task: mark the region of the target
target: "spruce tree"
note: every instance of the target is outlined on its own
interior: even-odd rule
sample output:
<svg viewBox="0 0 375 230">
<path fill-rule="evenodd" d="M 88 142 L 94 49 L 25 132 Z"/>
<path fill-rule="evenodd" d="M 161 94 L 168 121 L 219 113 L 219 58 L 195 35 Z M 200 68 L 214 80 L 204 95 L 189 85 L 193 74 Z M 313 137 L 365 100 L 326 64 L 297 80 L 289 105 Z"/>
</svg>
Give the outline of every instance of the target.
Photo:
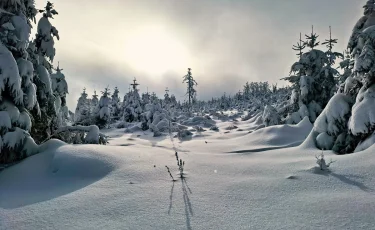
<svg viewBox="0 0 375 230">
<path fill-rule="evenodd" d="M 54 41 L 54 37 L 59 38 L 58 30 L 51 24 L 50 19 L 53 19 L 53 16 L 58 14 L 56 10 L 53 8 L 53 4 L 48 1 L 44 10 L 39 10 L 43 15 L 40 19 L 37 26 L 37 32 L 36 37 L 30 48 L 34 52 L 31 56 L 37 59 L 32 61 L 36 72 L 36 76 L 34 80 L 37 88 L 38 104 L 39 102 L 40 111 L 34 109 L 30 112 L 34 116 L 35 123 L 31 131 L 31 134 L 37 143 L 49 138 L 57 127 L 54 122 L 58 115 L 58 111 L 55 110 L 55 101 L 56 99 L 52 90 L 51 75 L 53 71 L 53 67 L 52 63 L 54 59 L 55 54 Z"/>
<path fill-rule="evenodd" d="M 373 18 L 375 18 L 375 0 L 369 0 L 364 7 L 364 16 L 360 18 L 354 27 L 348 44 L 348 48 L 354 60 L 353 71 L 351 75 L 346 78 L 343 88 L 343 91 L 338 93 L 330 100 L 329 104 L 317 120 L 311 135 L 315 140 L 319 148 L 326 149 L 331 149 L 340 154 L 350 153 L 354 151 L 359 151 L 373 144 L 373 135 L 375 128 L 375 109 L 374 105 L 375 101 L 375 46 L 373 42 L 375 39 L 375 24 Z M 346 66 L 351 66 L 347 62 Z"/>
<path fill-rule="evenodd" d="M 77 104 L 75 112 L 75 123 L 79 125 L 90 125 L 92 124 L 91 117 L 92 113 L 96 113 L 95 112 L 96 107 L 91 106 L 91 103 L 86 92 L 86 88 L 83 88 L 83 92 L 82 92 Z"/>
<path fill-rule="evenodd" d="M 19 160 L 33 154 L 37 153 L 38 149 L 34 140 L 29 133 L 33 126 L 33 118 L 30 113 L 31 110 L 39 111 L 39 105 L 36 94 L 37 90 L 35 83 L 34 68 L 28 47 L 31 28 L 31 23 L 35 21 L 35 17 L 37 13 L 33 2 L 22 0 L 17 1 L 0 1 L 0 7 L 1 11 L 0 18 L 0 98 L 0 163 L 6 163 Z"/>
<path fill-rule="evenodd" d="M 126 122 L 131 122 L 140 121 L 141 119 L 141 115 L 143 111 L 142 107 L 142 103 L 137 87 L 139 85 L 136 80 L 137 79 L 134 79 L 132 84 L 129 84 L 132 86 L 133 90 L 128 94 L 126 102 L 124 101 L 125 105 L 124 103 L 123 120 Z"/>
<path fill-rule="evenodd" d="M 106 87 L 101 93 L 102 93 L 102 95 L 99 101 L 98 108 L 96 115 L 96 126 L 97 124 L 99 128 L 103 128 L 108 126 L 110 124 L 111 120 L 111 109 L 112 111 L 111 104 L 111 100 L 110 96 L 111 94 L 109 90 L 109 87 Z"/>
<path fill-rule="evenodd" d="M 293 124 L 299 122 L 307 115 L 312 124 L 327 104 L 329 100 L 335 92 L 332 88 L 335 88 L 336 82 L 335 77 L 339 73 L 331 66 L 334 64 L 336 57 L 340 56 L 340 54 L 332 51 L 332 48 L 337 41 L 338 40 L 331 37 L 322 44 L 326 44 L 328 50 L 326 53 L 316 48 L 320 45 L 319 39 L 312 26 L 312 31 L 309 35 L 305 35 L 307 40 L 303 43 L 301 38 L 299 43 L 292 48 L 298 52 L 299 61 L 293 64 L 290 76 L 283 79 L 292 83 L 293 92 L 291 96 L 290 103 L 279 112 L 283 117 L 284 122 Z M 310 49 L 309 51 L 302 53 L 305 47 Z M 284 117 L 286 112 L 288 117 Z"/>
<path fill-rule="evenodd" d="M 117 87 L 115 87 L 114 91 L 111 97 L 111 105 L 112 109 L 111 114 L 112 112 L 111 116 L 116 120 L 118 120 L 120 113 L 121 107 L 120 109 L 120 104 L 119 91 Z"/>
<path fill-rule="evenodd" d="M 183 78 L 183 83 L 186 83 L 187 85 L 187 91 L 186 95 L 188 95 L 188 104 L 190 108 L 192 103 L 194 99 L 196 94 L 196 90 L 195 87 L 197 84 L 197 83 L 194 79 L 191 72 L 191 68 L 188 68 L 188 72 Z"/>
</svg>

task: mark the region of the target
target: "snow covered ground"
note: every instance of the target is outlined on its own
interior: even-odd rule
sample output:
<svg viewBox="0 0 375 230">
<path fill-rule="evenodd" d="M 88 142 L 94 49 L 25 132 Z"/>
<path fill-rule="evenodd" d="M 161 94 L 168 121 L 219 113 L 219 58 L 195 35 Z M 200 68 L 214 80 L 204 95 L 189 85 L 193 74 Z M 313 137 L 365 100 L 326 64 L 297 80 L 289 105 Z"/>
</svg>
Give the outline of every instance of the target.
<svg viewBox="0 0 375 230">
<path fill-rule="evenodd" d="M 124 129 L 114 129 L 106 132 L 110 137 L 110 146 L 86 145 L 68 145 L 58 141 L 51 141 L 43 153 L 36 155 L 0 172 L 0 229 L 268 229 L 375 229 L 375 159 L 374 155 L 375 147 L 351 155 L 337 156 L 325 151 L 326 158 L 335 160 L 331 167 L 331 172 L 323 172 L 316 168 L 315 156 L 321 154 L 317 149 L 309 148 L 308 142 L 299 146 L 308 135 L 312 127 L 307 119 L 295 126 L 284 125 L 270 127 L 254 131 L 257 125 L 254 119 L 246 121 L 217 121 L 220 132 L 208 130 L 199 134 L 195 133 L 191 140 L 180 141 L 175 137 L 173 145 L 169 136 L 153 137 L 149 132 L 124 133 Z M 164 165 L 169 165 L 176 179 L 178 169 L 176 163 L 174 145 L 185 164 L 187 179 L 172 182 Z M 224 129 L 233 125 L 239 128 L 231 130 Z"/>
</svg>

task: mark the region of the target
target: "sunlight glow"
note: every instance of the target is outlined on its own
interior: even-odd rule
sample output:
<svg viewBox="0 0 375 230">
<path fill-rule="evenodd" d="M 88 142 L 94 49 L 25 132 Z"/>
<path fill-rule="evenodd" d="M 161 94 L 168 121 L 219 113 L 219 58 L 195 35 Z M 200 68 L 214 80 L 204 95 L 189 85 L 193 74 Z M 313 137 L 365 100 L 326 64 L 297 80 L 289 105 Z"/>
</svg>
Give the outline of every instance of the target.
<svg viewBox="0 0 375 230">
<path fill-rule="evenodd" d="M 143 27 L 136 31 L 129 37 L 125 40 L 125 51 L 124 49 L 126 63 L 136 70 L 149 74 L 162 74 L 170 70 L 185 68 L 188 64 L 188 52 L 181 42 L 163 28 L 154 26 L 152 27 Z"/>
</svg>

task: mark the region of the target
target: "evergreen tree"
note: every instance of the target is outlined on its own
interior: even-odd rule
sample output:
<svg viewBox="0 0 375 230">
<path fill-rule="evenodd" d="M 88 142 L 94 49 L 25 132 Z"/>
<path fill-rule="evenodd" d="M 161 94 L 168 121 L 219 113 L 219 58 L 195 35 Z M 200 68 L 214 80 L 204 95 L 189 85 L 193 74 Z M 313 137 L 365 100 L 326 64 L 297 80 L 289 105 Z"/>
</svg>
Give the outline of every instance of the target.
<svg viewBox="0 0 375 230">
<path fill-rule="evenodd" d="M 123 119 L 125 122 L 129 122 L 140 121 L 142 112 L 143 112 L 141 99 L 138 92 L 137 86 L 140 85 L 136 82 L 135 78 L 132 85 L 133 89 L 129 94 L 127 98 L 127 100 L 124 107 L 125 107 L 123 114 Z"/>
<path fill-rule="evenodd" d="M 188 95 L 188 104 L 190 108 L 191 106 L 191 104 L 195 97 L 196 93 L 195 87 L 197 84 L 197 83 L 194 79 L 191 72 L 191 68 L 188 68 L 188 72 L 183 78 L 183 83 L 186 83 L 187 85 L 187 91 L 186 95 Z"/>
<path fill-rule="evenodd" d="M 39 105 L 36 94 L 37 88 L 35 84 L 34 72 L 34 68 L 33 64 L 30 60 L 31 57 L 28 52 L 28 47 L 31 28 L 31 22 L 35 20 L 36 10 L 33 2 L 22 0 L 17 1 L 0 1 L 0 7 L 1 11 L 0 18 L 0 111 L 0 163 L 5 163 L 19 160 L 37 152 L 38 148 L 29 132 L 33 127 L 32 121 L 33 121 L 30 111 L 34 109 L 39 112 Z"/>
<path fill-rule="evenodd" d="M 92 123 L 91 118 L 91 114 L 94 113 L 95 113 L 95 107 L 92 106 L 90 101 L 86 92 L 86 88 L 84 88 L 78 101 L 75 112 L 75 120 L 74 120 L 76 124 L 85 125 L 91 125 Z"/>
<path fill-rule="evenodd" d="M 115 119 L 117 120 L 120 114 L 120 109 L 121 111 L 120 104 L 119 91 L 117 87 L 115 87 L 114 92 L 112 95 L 111 105 L 112 109 L 112 112 L 111 116 Z"/>
<path fill-rule="evenodd" d="M 312 136 L 315 140 L 319 148 L 326 149 L 332 149 L 336 152 L 343 154 L 363 149 L 373 144 L 373 133 L 375 129 L 375 108 L 373 105 L 375 101 L 375 46 L 373 42 L 375 39 L 375 24 L 373 18 L 375 18 L 375 0 L 369 0 L 364 7 L 364 15 L 355 25 L 348 44 L 348 48 L 354 60 L 354 66 L 352 75 L 346 78 L 343 92 L 337 94 L 332 98 L 327 106 L 314 125 Z M 350 64 L 345 65 L 350 66 Z"/>
<path fill-rule="evenodd" d="M 99 101 L 98 96 L 96 92 L 96 90 L 94 90 L 94 94 L 92 95 L 91 104 L 92 109 L 93 108 L 97 106 L 98 106 Z"/>
<path fill-rule="evenodd" d="M 52 3 L 48 2 L 44 10 L 40 10 L 43 14 L 38 23 L 37 28 L 37 32 L 35 40 L 32 44 L 30 49 L 35 52 L 29 56 L 37 59 L 33 60 L 34 68 L 36 71 L 36 76 L 33 83 L 36 83 L 38 100 L 40 111 L 34 109 L 30 112 L 34 116 L 35 123 L 31 131 L 31 134 L 37 143 L 39 143 L 50 137 L 53 132 L 57 128 L 54 122 L 57 118 L 59 112 L 55 110 L 55 101 L 56 99 L 52 90 L 51 77 L 50 75 L 53 71 L 53 67 L 52 63 L 54 59 L 55 54 L 54 41 L 54 37 L 59 38 L 58 30 L 51 24 L 50 20 L 53 16 L 58 14 L 54 8 Z"/>
<path fill-rule="evenodd" d="M 332 66 L 334 63 L 337 56 L 341 55 L 332 51 L 332 47 L 338 41 L 331 37 L 323 43 L 327 45 L 328 50 L 326 53 L 315 48 L 319 45 L 318 38 L 312 27 L 312 34 L 306 36 L 307 41 L 302 44 L 301 39 L 293 49 L 298 51 L 299 61 L 293 64 L 291 71 L 292 75 L 283 79 L 292 83 L 293 92 L 291 96 L 290 104 L 285 107 L 280 112 L 283 117 L 284 122 L 289 123 L 297 123 L 302 120 L 305 116 L 308 116 L 311 122 L 315 122 L 316 119 L 326 105 L 333 94 L 336 83 L 335 76 L 339 74 Z M 304 53 L 302 52 L 305 47 L 311 48 L 310 50 Z M 286 112 L 288 117 L 284 117 Z"/>
<path fill-rule="evenodd" d="M 68 94 L 68 87 L 67 83 L 65 79 L 65 75 L 61 72 L 64 69 L 60 69 L 58 64 L 57 70 L 56 68 L 56 73 L 51 74 L 52 89 L 54 97 L 55 97 L 55 110 L 57 115 L 58 116 L 54 118 L 53 123 L 55 126 L 54 128 L 56 129 L 67 124 L 66 122 L 69 118 L 69 110 L 67 106 L 66 105 L 66 94 Z"/>
<path fill-rule="evenodd" d="M 99 128 L 103 128 L 109 125 L 111 121 L 111 109 L 112 111 L 111 104 L 111 100 L 110 96 L 111 94 L 108 87 L 106 87 L 104 91 L 100 92 L 102 93 L 102 95 L 99 101 L 98 107 L 98 111 L 96 114 L 96 126 L 97 124 Z"/>
</svg>

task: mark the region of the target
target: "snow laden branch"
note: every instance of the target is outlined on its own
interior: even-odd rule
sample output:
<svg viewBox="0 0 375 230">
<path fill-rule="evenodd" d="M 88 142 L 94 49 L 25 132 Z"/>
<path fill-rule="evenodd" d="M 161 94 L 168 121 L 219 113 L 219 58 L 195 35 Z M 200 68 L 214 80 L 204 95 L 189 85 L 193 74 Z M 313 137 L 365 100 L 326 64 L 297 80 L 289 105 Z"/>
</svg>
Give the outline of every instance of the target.
<svg viewBox="0 0 375 230">
<path fill-rule="evenodd" d="M 98 126 L 94 125 L 88 126 L 83 126 L 77 125 L 79 126 L 68 126 L 62 127 L 56 130 L 53 136 L 55 136 L 59 137 L 65 141 L 65 142 L 72 143 L 96 144 L 102 144 L 104 145 L 108 143 L 107 138 L 107 136 L 102 133 L 99 132 L 99 130 Z"/>
</svg>

